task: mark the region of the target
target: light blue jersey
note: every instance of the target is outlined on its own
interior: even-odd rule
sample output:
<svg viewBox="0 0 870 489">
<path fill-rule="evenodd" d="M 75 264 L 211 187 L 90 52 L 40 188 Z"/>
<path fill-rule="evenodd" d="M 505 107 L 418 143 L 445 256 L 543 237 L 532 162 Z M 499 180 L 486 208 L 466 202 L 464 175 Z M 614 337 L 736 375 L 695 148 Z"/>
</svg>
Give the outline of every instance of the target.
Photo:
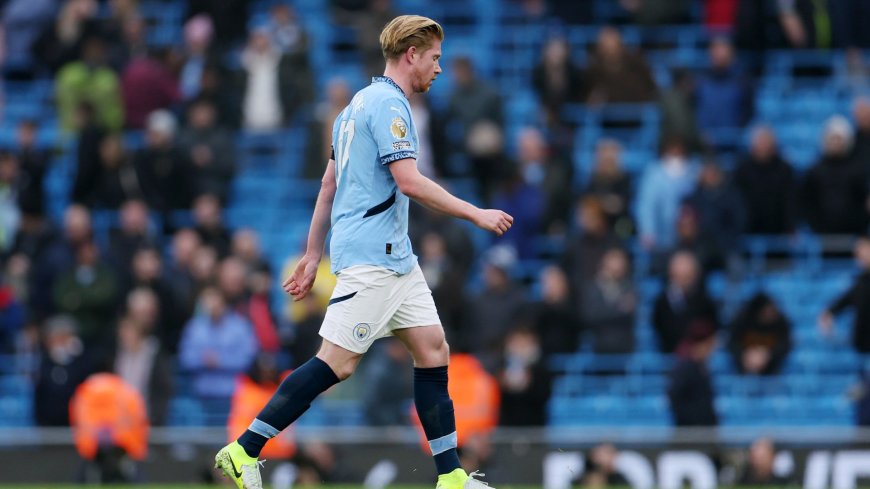
<svg viewBox="0 0 870 489">
<path fill-rule="evenodd" d="M 418 258 L 413 254 L 408 233 L 408 197 L 401 193 L 389 170 L 389 164 L 400 159 L 417 157 L 418 137 L 411 115 L 409 103 L 401 89 L 392 79 L 385 77 L 374 77 L 371 85 L 357 92 L 350 103 L 339 115 L 334 123 L 332 140 L 336 172 L 337 188 L 333 204 L 331 219 L 332 232 L 330 250 L 333 274 L 354 265 L 370 265 L 382 267 L 404 275 L 411 271 Z"/>
</svg>

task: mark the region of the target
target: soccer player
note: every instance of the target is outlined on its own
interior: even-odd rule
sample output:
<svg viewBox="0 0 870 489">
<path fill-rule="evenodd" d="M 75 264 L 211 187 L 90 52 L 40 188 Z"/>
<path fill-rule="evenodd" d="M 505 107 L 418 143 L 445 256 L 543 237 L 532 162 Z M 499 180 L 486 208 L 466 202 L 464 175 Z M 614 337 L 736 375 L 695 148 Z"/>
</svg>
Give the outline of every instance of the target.
<svg viewBox="0 0 870 489">
<path fill-rule="evenodd" d="M 373 78 L 370 86 L 359 91 L 338 117 L 333 126 L 333 156 L 329 159 L 311 222 L 306 253 L 282 286 L 296 300 L 302 300 L 312 287 L 331 223 L 331 267 L 338 279 L 319 334 L 324 338 L 318 354 L 288 376 L 245 433 L 216 454 L 216 466 L 241 489 L 261 489 L 258 456 L 265 443 L 301 416 L 319 394 L 351 375 L 365 353 L 376 339 L 393 334 L 406 345 L 414 360 L 414 400 L 439 474 L 436 489 L 456 489 L 486 487 L 461 469 L 456 450 L 457 442 L 453 405 L 447 390 L 449 350 L 431 294 L 412 250 L 407 232 L 409 197 L 436 211 L 468 220 L 481 228 L 502 235 L 511 227 L 514 218 L 498 209 L 480 209 L 454 196 L 418 172 L 416 165 L 418 138 L 407 97 L 413 93 L 425 93 L 441 71 L 439 61 L 444 34 L 441 25 L 428 18 L 413 15 L 394 18 L 381 32 L 380 42 L 386 62 L 384 76 Z"/>
</svg>

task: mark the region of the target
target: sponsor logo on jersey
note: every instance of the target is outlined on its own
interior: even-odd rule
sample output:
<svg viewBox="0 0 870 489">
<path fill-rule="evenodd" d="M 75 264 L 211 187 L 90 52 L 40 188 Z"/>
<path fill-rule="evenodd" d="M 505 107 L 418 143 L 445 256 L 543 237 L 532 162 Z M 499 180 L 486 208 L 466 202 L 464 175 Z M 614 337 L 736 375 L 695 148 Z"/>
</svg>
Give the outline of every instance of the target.
<svg viewBox="0 0 870 489">
<path fill-rule="evenodd" d="M 406 140 L 401 140 L 403 141 L 397 141 L 392 143 L 392 148 L 397 151 L 402 150 L 410 150 L 411 148 L 411 144 L 410 142 Z"/>
</svg>

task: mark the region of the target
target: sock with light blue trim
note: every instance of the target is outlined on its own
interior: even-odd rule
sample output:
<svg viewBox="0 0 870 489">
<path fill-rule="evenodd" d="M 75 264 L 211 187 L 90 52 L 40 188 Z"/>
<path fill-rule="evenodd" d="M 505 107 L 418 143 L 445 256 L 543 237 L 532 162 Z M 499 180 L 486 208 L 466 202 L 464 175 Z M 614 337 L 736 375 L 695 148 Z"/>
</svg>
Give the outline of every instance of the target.
<svg viewBox="0 0 870 489">
<path fill-rule="evenodd" d="M 415 405 L 434 458 L 438 474 L 447 474 L 461 467 L 456 449 L 457 443 L 453 403 L 449 396 L 448 389 L 448 366 L 429 368 L 414 368 L 414 395 Z"/>
<path fill-rule="evenodd" d="M 257 457 L 268 439 L 275 437 L 297 419 L 309 408 L 312 401 L 320 394 L 339 382 L 338 378 L 329 366 L 321 359 L 314 357 L 291 373 L 281 384 L 277 391 L 252 423 L 246 432 L 239 437 L 237 441 L 250 457 Z"/>
</svg>

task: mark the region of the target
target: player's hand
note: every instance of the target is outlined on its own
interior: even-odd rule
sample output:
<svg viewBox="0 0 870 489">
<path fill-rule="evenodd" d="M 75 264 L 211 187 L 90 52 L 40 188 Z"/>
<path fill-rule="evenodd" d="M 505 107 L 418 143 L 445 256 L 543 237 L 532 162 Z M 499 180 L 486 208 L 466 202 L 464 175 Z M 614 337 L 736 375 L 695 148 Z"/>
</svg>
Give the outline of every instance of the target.
<svg viewBox="0 0 870 489">
<path fill-rule="evenodd" d="M 294 271 L 282 284 L 283 289 L 292 296 L 294 301 L 300 301 L 307 295 L 314 283 L 320 261 L 320 257 L 314 257 L 307 254 L 301 258 Z"/>
<path fill-rule="evenodd" d="M 513 222 L 513 217 L 503 211 L 495 209 L 480 209 L 472 222 L 477 226 L 485 230 L 493 232 L 500 236 L 509 230 Z"/>
</svg>

